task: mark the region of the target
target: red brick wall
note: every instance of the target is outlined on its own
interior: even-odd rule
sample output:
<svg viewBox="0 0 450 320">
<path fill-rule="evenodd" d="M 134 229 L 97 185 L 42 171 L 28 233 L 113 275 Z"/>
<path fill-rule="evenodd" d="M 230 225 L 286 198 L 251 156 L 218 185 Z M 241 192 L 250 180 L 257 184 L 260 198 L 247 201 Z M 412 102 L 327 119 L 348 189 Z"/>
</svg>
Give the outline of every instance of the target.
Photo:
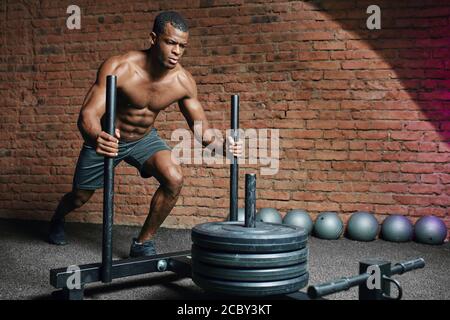
<svg viewBox="0 0 450 320">
<path fill-rule="evenodd" d="M 234 0 L 159 1 L 79 1 L 75 3 L 82 9 L 81 30 L 67 30 L 66 25 L 66 8 L 74 1 L 1 1 L 0 116 L 0 217 L 49 219 L 61 196 L 71 189 L 72 175 L 82 141 L 76 125 L 79 109 L 99 65 L 107 57 L 133 49 L 146 49 L 149 29 L 157 12 L 168 9 L 178 10 L 189 20 L 191 27 L 191 42 L 183 63 L 197 81 L 201 101 L 213 126 L 222 129 L 229 128 L 229 95 L 239 93 L 241 98 L 241 128 L 280 128 L 281 149 L 280 170 L 276 176 L 258 176 L 258 207 L 276 206 L 283 214 L 290 208 L 304 208 L 314 215 L 325 210 L 338 211 L 345 220 L 355 210 L 369 210 L 377 213 L 381 222 L 386 215 L 397 213 L 408 215 L 414 220 L 421 216 L 433 214 L 443 218 L 449 227 L 450 185 L 450 48 L 450 1 L 305 1 Z M 223 218 L 227 215 L 229 187 L 227 166 L 184 165 L 185 185 L 178 204 L 164 225 L 178 227 L 189 226 L 207 220 Z M 133 168 L 122 164 L 116 171 L 116 223 L 141 223 L 147 214 L 151 196 L 157 186 L 154 180 L 142 180 Z M 174 128 L 188 128 L 175 105 L 158 117 L 156 126 L 166 139 Z M 73 213 L 70 221 L 101 222 L 102 194 L 98 191 L 89 204 Z M 368 30 L 366 9 L 371 3 L 381 6 L 382 30 Z M 254 169 L 242 165 L 241 173 Z"/>
</svg>

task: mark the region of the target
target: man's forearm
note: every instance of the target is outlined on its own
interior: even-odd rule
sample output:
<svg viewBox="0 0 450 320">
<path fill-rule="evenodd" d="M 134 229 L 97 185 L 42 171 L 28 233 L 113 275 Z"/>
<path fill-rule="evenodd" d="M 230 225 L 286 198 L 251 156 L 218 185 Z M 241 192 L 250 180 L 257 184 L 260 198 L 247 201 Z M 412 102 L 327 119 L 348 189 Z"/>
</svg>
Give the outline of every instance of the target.
<svg viewBox="0 0 450 320">
<path fill-rule="evenodd" d="M 222 136 L 218 136 L 213 134 L 211 134 L 211 130 L 209 131 L 203 132 L 202 137 L 202 141 L 201 141 L 203 146 L 208 149 L 218 151 L 220 150 L 222 153 L 222 155 L 225 155 L 225 141 Z"/>
<path fill-rule="evenodd" d="M 90 145 L 95 146 L 96 144 L 97 136 L 101 133 L 102 129 L 100 121 L 98 118 L 90 116 L 86 116 L 80 115 L 79 119 L 78 120 L 78 127 L 81 134 L 86 143 Z"/>
</svg>

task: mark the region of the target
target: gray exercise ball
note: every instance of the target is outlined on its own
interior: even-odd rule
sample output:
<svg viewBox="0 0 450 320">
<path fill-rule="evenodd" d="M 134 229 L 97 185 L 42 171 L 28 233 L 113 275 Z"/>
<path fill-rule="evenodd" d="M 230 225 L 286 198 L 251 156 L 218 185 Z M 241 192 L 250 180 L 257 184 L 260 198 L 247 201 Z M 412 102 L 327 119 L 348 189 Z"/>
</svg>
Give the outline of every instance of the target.
<svg viewBox="0 0 450 320">
<path fill-rule="evenodd" d="M 341 235 L 343 231 L 343 223 L 342 221 L 336 212 L 322 212 L 317 218 L 314 225 L 314 235 L 320 238 L 329 240 L 333 240 L 338 239 Z"/>
<path fill-rule="evenodd" d="M 308 234 L 308 236 L 311 232 L 314 224 L 313 221 L 307 212 L 303 210 L 295 209 L 290 211 L 284 216 L 283 220 L 283 224 L 295 226 L 304 228 Z"/>
<path fill-rule="evenodd" d="M 260 221 L 270 223 L 282 224 L 282 217 L 280 213 L 274 208 L 261 208 L 256 215 L 256 221 Z"/>
<path fill-rule="evenodd" d="M 419 219 L 416 223 L 414 229 L 415 240 L 420 243 L 438 245 L 443 244 L 447 236 L 448 231 L 446 226 L 444 222 L 440 218 L 433 216 L 424 216 Z"/>
<path fill-rule="evenodd" d="M 244 222 L 245 220 L 245 208 L 238 208 L 238 220 L 236 221 Z M 226 221 L 230 221 L 230 215 L 228 215 Z"/>
<path fill-rule="evenodd" d="M 350 218 L 347 225 L 347 231 L 349 238 L 359 241 L 371 241 L 375 239 L 379 231 L 379 224 L 377 220 L 373 214 L 366 212 L 361 211 L 353 214 Z"/>
<path fill-rule="evenodd" d="M 406 242 L 412 240 L 414 230 L 412 222 L 406 217 L 402 215 L 396 215 L 392 215 L 386 218 L 383 222 L 381 228 L 381 235 L 383 239 L 388 241 L 395 242 Z"/>
<path fill-rule="evenodd" d="M 245 220 L 245 208 L 238 208 L 238 221 L 244 222 Z"/>
</svg>

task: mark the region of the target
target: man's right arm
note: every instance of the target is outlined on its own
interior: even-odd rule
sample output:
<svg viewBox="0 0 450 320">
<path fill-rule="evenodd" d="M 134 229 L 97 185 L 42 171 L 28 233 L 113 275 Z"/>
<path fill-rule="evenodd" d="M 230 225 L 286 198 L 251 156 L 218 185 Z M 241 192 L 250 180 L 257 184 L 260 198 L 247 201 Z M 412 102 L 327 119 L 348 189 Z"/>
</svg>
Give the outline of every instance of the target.
<svg viewBox="0 0 450 320">
<path fill-rule="evenodd" d="M 87 144 L 97 148 L 97 153 L 114 156 L 116 143 L 113 143 L 116 139 L 102 131 L 101 123 L 101 119 L 105 112 L 106 96 L 106 79 L 107 75 L 117 75 L 117 87 L 120 87 L 121 81 L 126 72 L 126 64 L 121 63 L 117 57 L 112 57 L 103 63 L 98 72 L 96 81 L 87 94 L 79 114 L 78 123 L 78 127 L 84 139 Z"/>
</svg>

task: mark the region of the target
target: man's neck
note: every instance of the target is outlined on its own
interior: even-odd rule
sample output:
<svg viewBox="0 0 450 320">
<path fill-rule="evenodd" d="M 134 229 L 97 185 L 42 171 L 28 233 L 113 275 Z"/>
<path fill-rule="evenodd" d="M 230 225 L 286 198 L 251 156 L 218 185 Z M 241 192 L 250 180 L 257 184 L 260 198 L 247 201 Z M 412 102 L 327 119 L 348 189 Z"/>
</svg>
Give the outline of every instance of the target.
<svg viewBox="0 0 450 320">
<path fill-rule="evenodd" d="M 161 79 L 170 73 L 171 70 L 166 68 L 160 63 L 159 64 L 158 58 L 156 55 L 156 51 L 151 48 L 150 48 L 145 51 L 146 55 L 146 69 L 149 75 L 152 80 L 156 80 Z"/>
</svg>

